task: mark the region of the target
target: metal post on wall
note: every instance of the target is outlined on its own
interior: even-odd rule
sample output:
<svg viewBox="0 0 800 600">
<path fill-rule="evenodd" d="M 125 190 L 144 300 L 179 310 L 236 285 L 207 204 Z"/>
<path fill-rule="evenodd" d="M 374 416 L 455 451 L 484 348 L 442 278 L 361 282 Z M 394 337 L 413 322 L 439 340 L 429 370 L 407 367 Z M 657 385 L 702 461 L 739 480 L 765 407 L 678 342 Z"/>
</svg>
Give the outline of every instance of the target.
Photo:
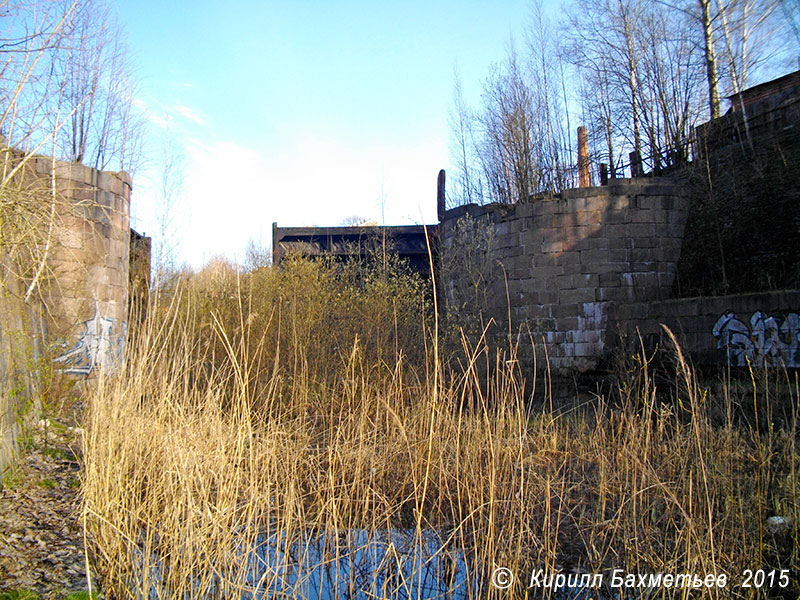
<svg viewBox="0 0 800 600">
<path fill-rule="evenodd" d="M 629 154 L 631 173 L 631 177 L 639 177 L 643 176 L 641 158 L 639 152 L 634 151 Z"/>
<path fill-rule="evenodd" d="M 579 182 L 579 187 L 587 187 L 591 186 L 591 178 L 588 149 L 588 136 L 586 127 L 581 126 L 577 128 L 578 140 L 578 160 Z"/>
<path fill-rule="evenodd" d="M 445 209 L 445 183 L 446 179 L 445 170 L 443 169 L 438 172 L 437 187 L 437 217 L 439 222 L 444 221 Z"/>
</svg>

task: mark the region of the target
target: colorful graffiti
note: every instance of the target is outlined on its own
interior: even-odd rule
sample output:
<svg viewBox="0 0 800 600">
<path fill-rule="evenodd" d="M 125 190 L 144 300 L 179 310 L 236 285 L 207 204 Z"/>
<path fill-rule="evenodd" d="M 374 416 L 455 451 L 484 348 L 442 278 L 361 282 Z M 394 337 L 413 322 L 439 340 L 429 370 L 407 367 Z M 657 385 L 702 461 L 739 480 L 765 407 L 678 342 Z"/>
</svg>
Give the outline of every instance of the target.
<svg viewBox="0 0 800 600">
<path fill-rule="evenodd" d="M 78 375 L 89 375 L 94 371 L 102 369 L 106 372 L 112 372 L 120 363 L 124 355 L 124 348 L 126 335 L 127 323 L 123 322 L 120 334 L 113 335 L 114 320 L 101 315 L 96 302 L 96 308 L 94 316 L 83 323 L 85 329 L 74 346 L 57 357 L 55 362 L 64 364 L 63 370 L 68 373 Z"/>
<path fill-rule="evenodd" d="M 800 346 L 800 316 L 796 313 L 789 313 L 783 319 L 779 316 L 769 316 L 761 311 L 754 312 L 749 321 L 749 325 L 738 319 L 733 311 L 729 311 L 720 316 L 712 330 L 713 336 L 718 339 L 717 348 L 726 351 L 728 363 L 733 366 L 746 366 L 750 364 L 757 366 L 778 366 L 799 367 L 798 352 Z"/>
</svg>

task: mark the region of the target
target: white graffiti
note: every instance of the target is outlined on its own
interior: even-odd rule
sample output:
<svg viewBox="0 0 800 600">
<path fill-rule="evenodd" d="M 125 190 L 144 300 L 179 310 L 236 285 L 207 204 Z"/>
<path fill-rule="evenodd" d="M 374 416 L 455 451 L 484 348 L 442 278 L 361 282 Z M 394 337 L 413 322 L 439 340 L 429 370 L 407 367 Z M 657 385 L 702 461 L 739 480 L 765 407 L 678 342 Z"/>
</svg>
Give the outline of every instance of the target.
<svg viewBox="0 0 800 600">
<path fill-rule="evenodd" d="M 112 335 L 114 320 L 101 315 L 96 303 L 95 315 L 83 323 L 85 329 L 74 346 L 55 358 L 55 362 L 65 365 L 63 370 L 68 373 L 79 375 L 90 375 L 94 370 L 102 369 L 109 373 L 119 365 L 123 357 L 127 323 L 122 323 L 121 334 L 117 336 Z"/>
<path fill-rule="evenodd" d="M 784 319 L 778 316 L 769 316 L 760 311 L 754 312 L 749 321 L 749 326 L 737 318 L 733 311 L 729 311 L 720 316 L 712 330 L 713 336 L 718 339 L 717 348 L 726 351 L 728 363 L 733 366 L 746 366 L 750 364 L 757 366 L 778 366 L 799 367 L 798 350 L 800 346 L 800 318 L 797 313 L 788 313 Z"/>
</svg>

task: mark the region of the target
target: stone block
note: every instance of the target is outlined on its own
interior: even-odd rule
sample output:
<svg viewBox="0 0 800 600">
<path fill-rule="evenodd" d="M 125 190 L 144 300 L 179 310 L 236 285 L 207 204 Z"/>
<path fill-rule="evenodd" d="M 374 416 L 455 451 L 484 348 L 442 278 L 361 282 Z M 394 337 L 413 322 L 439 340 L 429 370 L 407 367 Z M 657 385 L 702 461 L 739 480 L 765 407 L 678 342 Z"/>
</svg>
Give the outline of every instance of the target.
<svg viewBox="0 0 800 600">
<path fill-rule="evenodd" d="M 654 228 L 652 224 L 632 223 L 627 226 L 627 237 L 636 238 L 645 238 L 654 236 L 655 234 Z"/>
<path fill-rule="evenodd" d="M 586 238 L 586 243 L 585 248 L 589 250 L 608 250 L 610 246 L 610 239 L 602 235 L 596 235 L 591 237 Z"/>
<path fill-rule="evenodd" d="M 583 250 L 580 252 L 581 262 L 584 266 L 592 266 L 610 262 L 609 251 L 600 249 L 601 250 Z"/>
<path fill-rule="evenodd" d="M 510 222 L 509 227 L 509 233 L 520 233 L 527 230 L 530 219 L 517 218 Z"/>
<path fill-rule="evenodd" d="M 556 284 L 559 290 L 564 290 L 571 289 L 575 286 L 572 285 L 572 275 L 561 275 L 556 278 Z"/>
<path fill-rule="evenodd" d="M 632 247 L 633 243 L 631 238 L 627 238 L 623 237 L 614 236 L 608 238 L 608 249 L 627 249 Z"/>
<path fill-rule="evenodd" d="M 629 262 L 616 262 L 602 261 L 604 262 L 593 263 L 592 266 L 593 272 L 595 272 L 599 275 L 605 273 L 621 273 L 630 270 Z"/>
<path fill-rule="evenodd" d="M 578 239 L 569 244 L 569 247 L 564 249 L 567 251 L 574 252 L 578 252 L 591 249 L 591 236 L 586 238 Z"/>
<path fill-rule="evenodd" d="M 603 224 L 605 212 L 600 210 L 581 210 L 574 215 L 576 216 L 575 223 L 576 225 L 597 226 Z"/>
<path fill-rule="evenodd" d="M 499 249 L 499 256 L 501 260 L 503 260 L 515 257 L 522 256 L 524 248 L 519 245 L 514 246 L 506 247 Z"/>
<path fill-rule="evenodd" d="M 571 275 L 571 283 L 570 287 L 575 288 L 584 288 L 597 287 L 599 284 L 599 275 L 594 273 L 583 273 L 579 274 Z"/>
<path fill-rule="evenodd" d="M 577 316 L 566 316 L 561 318 L 557 319 L 557 325 L 559 330 L 566 331 L 576 331 L 579 326 L 579 320 Z"/>
<path fill-rule="evenodd" d="M 599 356 L 602 350 L 599 343 L 584 343 L 576 342 L 574 345 L 574 356 L 579 357 L 590 357 L 595 358 Z"/>
<path fill-rule="evenodd" d="M 520 242 L 523 245 L 527 248 L 538 248 L 544 242 L 544 236 L 541 228 L 531 228 L 527 230 L 520 232 L 519 236 Z"/>
<path fill-rule="evenodd" d="M 656 211 L 640 209 L 631 211 L 630 216 L 630 223 L 652 223 L 656 221 L 654 216 Z"/>
<path fill-rule="evenodd" d="M 568 264 L 563 266 L 563 270 L 565 275 L 576 275 L 588 272 L 591 272 L 591 269 L 588 269 L 583 265 L 579 263 L 572 264 Z"/>
<path fill-rule="evenodd" d="M 553 292 L 559 292 L 560 290 L 556 282 L 556 276 L 552 276 L 550 277 L 537 277 L 536 280 L 537 289 L 544 291 Z"/>
<path fill-rule="evenodd" d="M 559 345 L 558 349 L 561 355 L 565 357 L 571 357 L 575 356 L 575 344 L 568 341 Z M 556 364 L 556 368 L 564 368 L 564 364 L 565 365 L 571 364 L 567 361 L 559 361 Z"/>
<path fill-rule="evenodd" d="M 597 285 L 604 288 L 613 287 L 617 287 L 621 285 L 620 278 L 620 274 L 617 272 L 612 272 L 610 273 L 603 273 L 598 275 L 594 275 L 599 279 Z"/>
<path fill-rule="evenodd" d="M 587 198 L 585 210 L 590 211 L 596 211 L 602 214 L 606 214 L 608 211 L 618 207 L 615 206 L 615 197 L 603 195 L 601 196 L 595 196 Z"/>
<path fill-rule="evenodd" d="M 593 302 L 597 300 L 595 288 L 582 288 L 576 289 L 559 290 L 559 304 L 577 304 L 587 302 Z"/>
<path fill-rule="evenodd" d="M 544 306 L 557 304 L 558 299 L 558 293 L 555 291 L 547 291 L 540 289 L 525 287 L 524 301 L 526 305 L 535 306 L 543 309 Z"/>
<path fill-rule="evenodd" d="M 559 266 L 580 265 L 581 259 L 580 251 L 565 251 L 551 259 L 553 262 L 552 264 Z"/>
<path fill-rule="evenodd" d="M 532 270 L 527 260 L 523 257 L 522 259 L 511 260 L 506 263 L 506 274 L 513 279 L 529 279 L 532 275 Z"/>
<path fill-rule="evenodd" d="M 551 242 L 543 242 L 541 245 L 541 251 L 544 253 L 559 253 L 563 252 L 564 246 L 563 242 L 559 241 L 555 241 Z"/>
<path fill-rule="evenodd" d="M 501 222 L 494 225 L 494 230 L 496 235 L 501 236 L 506 235 L 510 233 L 510 222 Z"/>
<path fill-rule="evenodd" d="M 506 234 L 500 235 L 497 239 L 497 248 L 505 248 L 519 246 L 520 242 L 520 238 L 519 234 Z"/>
<path fill-rule="evenodd" d="M 629 292 L 629 288 L 622 286 L 616 287 L 601 287 L 597 288 L 596 293 L 597 299 L 598 301 L 618 303 L 625 302 L 630 302 L 631 300 Z"/>
<path fill-rule="evenodd" d="M 634 209 L 625 208 L 617 210 L 610 210 L 604 214 L 603 223 L 605 225 L 623 225 L 629 223 L 631 220 L 631 211 Z"/>
<path fill-rule="evenodd" d="M 533 217 L 536 213 L 536 208 L 535 203 L 529 202 L 522 202 L 517 204 L 516 211 L 516 217 L 519 219 L 524 219 L 528 221 L 532 221 L 531 217 Z"/>
<path fill-rule="evenodd" d="M 550 227 L 544 227 L 540 229 L 542 237 L 542 243 L 563 242 L 563 237 L 562 231 L 560 228 Z"/>
<path fill-rule="evenodd" d="M 573 336 L 573 341 L 577 344 L 590 344 L 595 345 L 599 343 L 601 339 L 601 334 L 599 330 L 591 329 L 578 329 Z"/>
<path fill-rule="evenodd" d="M 612 224 L 614 223 L 606 225 L 603 229 L 602 234 L 610 240 L 615 238 L 620 239 L 627 239 L 633 237 L 628 228 L 632 226 L 628 224 Z"/>
<path fill-rule="evenodd" d="M 548 331 L 544 333 L 545 337 L 545 342 L 550 345 L 556 345 L 564 343 L 566 340 L 565 332 L 561 331 Z"/>
<path fill-rule="evenodd" d="M 536 266 L 532 271 L 533 277 L 537 279 L 545 279 L 554 278 L 563 275 L 564 271 L 563 266 L 559 266 L 551 263 L 545 266 Z"/>
</svg>

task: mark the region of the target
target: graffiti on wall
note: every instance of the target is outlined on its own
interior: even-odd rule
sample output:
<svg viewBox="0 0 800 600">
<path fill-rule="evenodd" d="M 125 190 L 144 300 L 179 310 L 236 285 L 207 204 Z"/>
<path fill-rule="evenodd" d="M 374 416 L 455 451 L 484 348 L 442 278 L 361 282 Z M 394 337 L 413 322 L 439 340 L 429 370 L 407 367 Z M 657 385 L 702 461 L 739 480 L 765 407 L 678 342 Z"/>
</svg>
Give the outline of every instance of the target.
<svg viewBox="0 0 800 600">
<path fill-rule="evenodd" d="M 102 369 L 109 373 L 119 365 L 124 355 L 124 348 L 127 324 L 123 322 L 120 335 L 114 336 L 112 332 L 115 320 L 101 315 L 97 302 L 94 316 L 90 319 L 83 322 L 84 330 L 73 347 L 66 350 L 56 358 L 55 362 L 63 364 L 63 370 L 68 373 L 78 375 L 90 375 L 93 371 Z"/>
<path fill-rule="evenodd" d="M 769 316 L 761 311 L 754 312 L 747 324 L 738 319 L 733 311 L 729 311 L 720 316 L 713 328 L 712 332 L 717 341 L 717 348 L 726 351 L 728 363 L 733 366 L 745 366 L 749 363 L 758 366 L 778 366 L 799 367 L 798 350 L 800 346 L 800 316 L 796 313 L 789 313 L 783 318 L 779 316 Z"/>
</svg>

